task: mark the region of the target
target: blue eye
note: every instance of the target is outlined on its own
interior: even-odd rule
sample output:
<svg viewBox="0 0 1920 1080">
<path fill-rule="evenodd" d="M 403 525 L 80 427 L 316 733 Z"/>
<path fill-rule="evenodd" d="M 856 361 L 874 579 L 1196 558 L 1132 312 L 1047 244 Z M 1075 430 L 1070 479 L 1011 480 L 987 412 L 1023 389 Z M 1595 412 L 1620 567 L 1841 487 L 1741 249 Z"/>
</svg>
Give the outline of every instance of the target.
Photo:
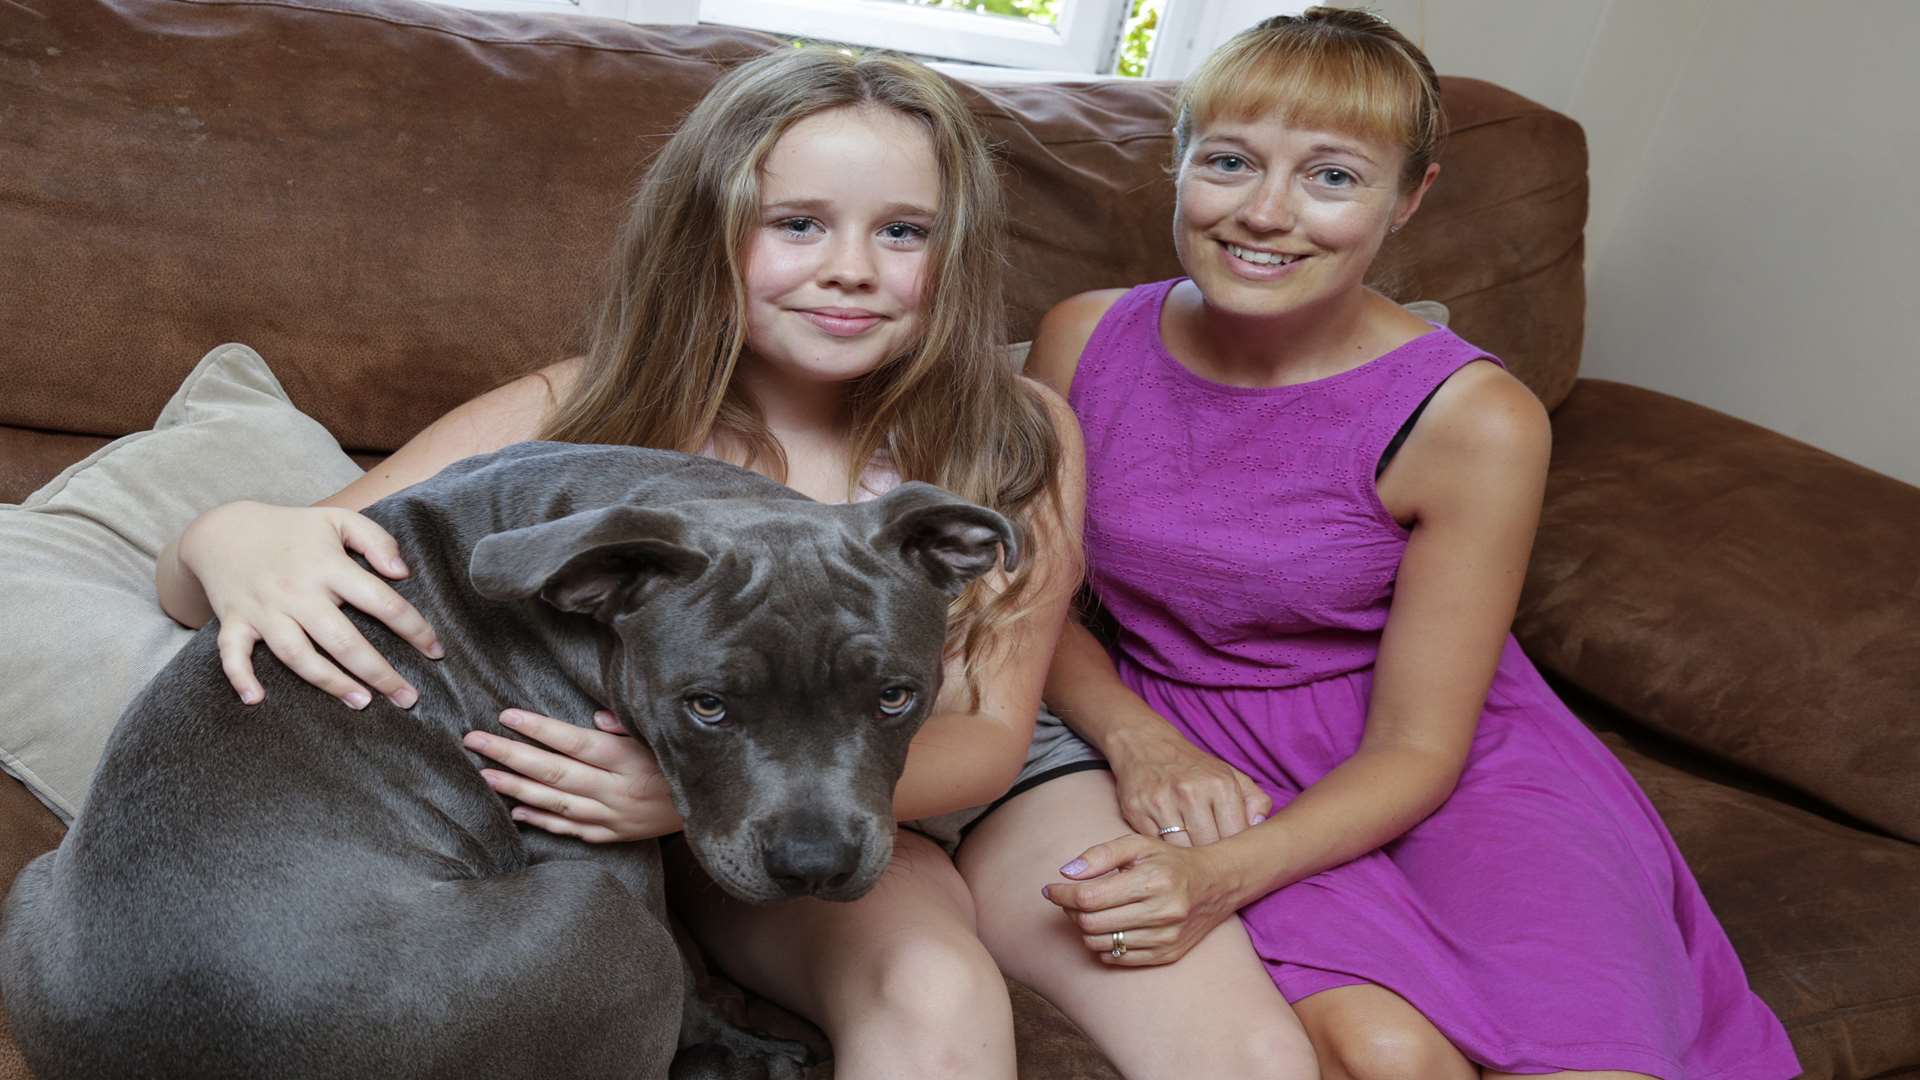
<svg viewBox="0 0 1920 1080">
<path fill-rule="evenodd" d="M 1210 165 L 1223 172 L 1234 173 L 1244 171 L 1248 164 L 1245 158 L 1234 154 L 1217 155 L 1210 159 Z"/>
<path fill-rule="evenodd" d="M 887 240 L 896 242 L 920 240 L 928 237 L 928 231 L 918 226 L 903 222 L 895 222 L 883 227 L 880 231 L 882 236 Z"/>
<path fill-rule="evenodd" d="M 1357 181 L 1353 174 L 1344 169 L 1333 167 L 1326 167 L 1315 171 L 1314 175 L 1320 178 L 1322 182 L 1332 187 L 1346 187 L 1351 186 Z"/>
<path fill-rule="evenodd" d="M 797 237 L 808 235 L 821 226 L 817 220 L 807 217 L 795 217 L 780 220 L 774 223 L 774 227 L 787 235 Z"/>
</svg>

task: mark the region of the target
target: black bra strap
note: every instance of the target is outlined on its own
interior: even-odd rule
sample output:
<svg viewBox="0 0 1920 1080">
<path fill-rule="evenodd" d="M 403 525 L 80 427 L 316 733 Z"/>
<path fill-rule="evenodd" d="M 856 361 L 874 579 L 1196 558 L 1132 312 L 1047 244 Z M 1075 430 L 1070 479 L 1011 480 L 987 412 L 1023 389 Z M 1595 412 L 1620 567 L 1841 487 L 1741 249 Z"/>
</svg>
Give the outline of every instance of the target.
<svg viewBox="0 0 1920 1080">
<path fill-rule="evenodd" d="M 1393 457 L 1402 446 L 1425 409 L 1431 402 L 1440 387 L 1436 386 L 1419 404 L 1408 418 L 1398 430 L 1383 452 L 1376 467 L 1375 477 L 1377 481 Z"/>
</svg>

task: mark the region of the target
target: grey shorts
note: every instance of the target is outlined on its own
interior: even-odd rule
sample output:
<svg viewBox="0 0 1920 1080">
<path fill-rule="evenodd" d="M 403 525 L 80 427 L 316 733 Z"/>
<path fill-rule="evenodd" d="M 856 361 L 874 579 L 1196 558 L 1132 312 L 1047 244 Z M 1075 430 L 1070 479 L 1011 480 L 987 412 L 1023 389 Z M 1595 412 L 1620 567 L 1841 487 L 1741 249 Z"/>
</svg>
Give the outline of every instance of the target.
<svg viewBox="0 0 1920 1080">
<path fill-rule="evenodd" d="M 934 817 L 902 822 L 902 826 L 929 837 L 952 854 L 975 824 L 1008 800 L 1048 780 L 1074 772 L 1110 768 L 1102 754 L 1070 729 L 1061 719 L 1042 706 L 1038 716 L 1025 764 L 1007 792 L 991 803 Z"/>
</svg>

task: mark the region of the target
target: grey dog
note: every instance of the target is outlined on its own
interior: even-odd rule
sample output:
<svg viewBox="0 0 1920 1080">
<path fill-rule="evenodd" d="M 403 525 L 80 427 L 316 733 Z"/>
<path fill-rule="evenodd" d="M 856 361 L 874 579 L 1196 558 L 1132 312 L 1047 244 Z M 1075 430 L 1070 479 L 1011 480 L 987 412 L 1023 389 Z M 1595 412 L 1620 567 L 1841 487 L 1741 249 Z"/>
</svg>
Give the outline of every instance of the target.
<svg viewBox="0 0 1920 1080">
<path fill-rule="evenodd" d="M 441 630 L 447 657 L 429 662 L 368 616 L 349 615 L 421 693 L 410 712 L 383 702 L 354 713 L 257 650 L 265 705 L 242 707 L 221 672 L 214 628 L 202 629 L 129 708 L 112 737 L 83 812 L 61 845 L 19 875 L 0 927 L 0 987 L 27 1060 L 41 1078 L 664 1077 L 682 1036 L 687 977 L 667 921 L 657 843 L 591 845 L 516 826 L 460 741 L 473 728 L 512 738 L 494 719 L 506 705 L 573 719 L 607 706 L 657 754 L 693 854 L 718 885 L 744 900 L 855 899 L 875 884 L 892 854 L 892 799 L 910 740 L 940 693 L 948 599 L 1018 547 L 1005 518 L 929 485 L 908 483 L 866 504 L 823 506 L 757 474 L 703 458 L 644 449 L 528 443 L 464 462 L 367 510 L 400 541 L 414 572 L 396 588 Z"/>
</svg>

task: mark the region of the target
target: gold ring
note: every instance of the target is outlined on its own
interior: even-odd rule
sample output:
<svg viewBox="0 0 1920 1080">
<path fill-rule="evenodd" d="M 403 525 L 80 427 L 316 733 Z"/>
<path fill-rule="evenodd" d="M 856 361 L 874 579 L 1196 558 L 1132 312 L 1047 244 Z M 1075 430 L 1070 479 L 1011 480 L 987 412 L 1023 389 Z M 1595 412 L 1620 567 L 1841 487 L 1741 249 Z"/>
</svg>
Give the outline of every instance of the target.
<svg viewBox="0 0 1920 1080">
<path fill-rule="evenodd" d="M 1123 958 L 1127 951 L 1123 930 L 1117 930 L 1111 933 L 1111 947 L 1108 954 L 1115 959 Z"/>
</svg>

